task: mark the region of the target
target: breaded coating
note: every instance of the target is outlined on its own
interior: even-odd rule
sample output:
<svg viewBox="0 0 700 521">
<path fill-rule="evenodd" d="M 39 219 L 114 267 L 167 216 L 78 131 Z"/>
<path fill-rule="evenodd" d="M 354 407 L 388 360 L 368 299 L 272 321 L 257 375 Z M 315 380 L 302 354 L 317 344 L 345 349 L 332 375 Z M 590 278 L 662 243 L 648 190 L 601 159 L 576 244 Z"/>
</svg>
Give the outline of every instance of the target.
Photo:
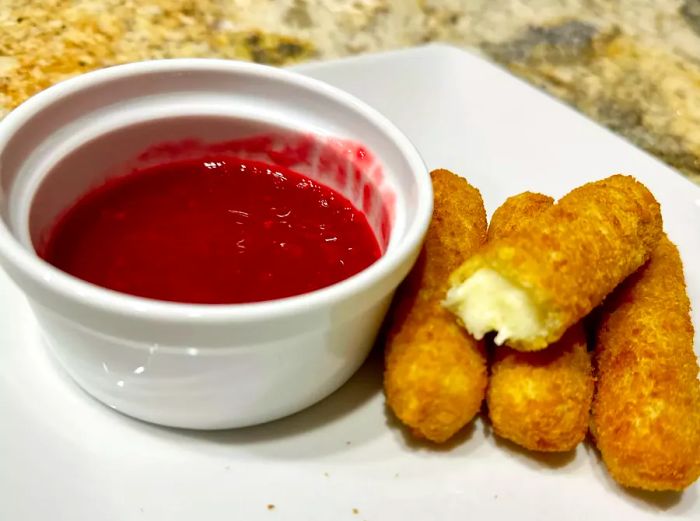
<svg viewBox="0 0 700 521">
<path fill-rule="evenodd" d="M 498 331 L 495 341 L 522 351 L 539 350 L 558 340 L 568 328 L 578 322 L 603 300 L 618 284 L 648 260 L 662 233 L 662 220 L 659 205 L 647 188 L 630 176 L 616 175 L 600 181 L 589 183 L 573 190 L 557 203 L 524 225 L 519 233 L 490 242 L 454 272 L 445 305 L 458 316 L 468 330 L 478 339 L 491 330 Z"/>
<path fill-rule="evenodd" d="M 488 226 L 487 239 L 491 241 L 517 233 L 523 226 L 527 222 L 537 217 L 554 204 L 554 200 L 552 197 L 538 193 L 526 191 L 520 194 L 510 197 L 500 206 L 495 211 Z"/>
<path fill-rule="evenodd" d="M 585 331 L 581 323 L 577 323 L 568 330 L 562 338 L 544 350 L 533 352 L 520 352 L 506 346 L 497 347 L 492 365 L 487 396 L 489 416 L 496 434 L 530 450 L 548 452 L 563 452 L 571 450 L 583 440 L 587 431 L 594 384 L 590 357 L 587 351 Z"/>
<path fill-rule="evenodd" d="M 620 485 L 650 490 L 682 490 L 700 477 L 700 385 L 697 359 L 693 349 L 693 329 L 689 313 L 690 305 L 686 290 L 681 260 L 677 247 L 664 235 L 647 264 L 627 280 L 604 304 L 595 347 L 595 363 L 597 370 L 597 382 L 592 414 L 591 431 L 610 474 Z"/>
<path fill-rule="evenodd" d="M 483 343 L 475 340 L 457 324 L 453 316 L 443 309 L 440 302 L 447 288 L 449 274 L 468 256 L 484 243 L 486 236 L 486 216 L 480 193 L 460 177 L 446 170 L 438 170 L 431 173 L 435 197 L 434 213 L 419 260 L 397 293 L 390 318 L 390 328 L 387 339 L 384 384 L 388 405 L 402 422 L 410 427 L 415 436 L 437 442 L 444 442 L 469 422 L 479 410 L 484 396 L 487 380 L 486 364 Z"/>
<path fill-rule="evenodd" d="M 491 365 L 487 394 L 490 421 L 496 434 L 530 450 L 538 451 L 559 452 L 571 450 L 583 440 L 588 429 L 589 415 L 594 385 L 590 357 L 587 350 L 586 336 L 583 325 L 579 322 L 570 328 L 560 340 L 543 350 L 535 352 L 520 352 L 506 346 L 497 347 Z M 495 240 L 519 232 L 523 225 L 549 208 L 555 202 L 552 198 L 541 194 L 526 192 L 506 200 L 494 213 L 488 229 L 488 240 Z"/>
</svg>

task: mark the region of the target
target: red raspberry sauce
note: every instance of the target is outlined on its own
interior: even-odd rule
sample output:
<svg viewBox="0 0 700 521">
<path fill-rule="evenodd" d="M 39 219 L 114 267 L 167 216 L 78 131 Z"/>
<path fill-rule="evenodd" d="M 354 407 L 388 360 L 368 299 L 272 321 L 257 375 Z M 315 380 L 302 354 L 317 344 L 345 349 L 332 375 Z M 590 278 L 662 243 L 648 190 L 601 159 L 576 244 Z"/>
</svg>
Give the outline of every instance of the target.
<svg viewBox="0 0 700 521">
<path fill-rule="evenodd" d="M 225 156 L 213 156 L 205 159 L 177 161 L 143 169 L 109 181 L 86 194 L 62 215 L 49 231 L 41 256 L 59 269 L 91 283 L 121 292 L 154 299 L 187 303 L 218 304 L 244 303 L 269 300 L 297 295 L 328 286 L 352 276 L 375 262 L 381 255 L 379 244 L 365 217 L 342 195 L 297 173 L 277 166 Z"/>
</svg>

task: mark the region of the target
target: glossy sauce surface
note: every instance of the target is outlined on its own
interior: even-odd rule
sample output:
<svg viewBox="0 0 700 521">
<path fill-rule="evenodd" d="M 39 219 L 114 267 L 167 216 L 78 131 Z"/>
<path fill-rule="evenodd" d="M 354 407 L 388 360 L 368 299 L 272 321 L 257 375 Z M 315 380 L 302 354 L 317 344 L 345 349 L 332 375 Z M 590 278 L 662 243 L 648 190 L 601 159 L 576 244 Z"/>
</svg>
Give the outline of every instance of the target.
<svg viewBox="0 0 700 521">
<path fill-rule="evenodd" d="M 278 167 L 228 156 L 212 156 L 205 159 L 174 162 L 143 169 L 109 181 L 87 193 L 62 215 L 50 230 L 39 254 L 54 266 L 86 281 L 121 292 L 159 300 L 213 304 L 256 302 L 292 296 L 322 288 L 350 277 L 376 261 L 381 255 L 379 244 L 364 215 L 340 194 L 295 172 Z"/>
</svg>

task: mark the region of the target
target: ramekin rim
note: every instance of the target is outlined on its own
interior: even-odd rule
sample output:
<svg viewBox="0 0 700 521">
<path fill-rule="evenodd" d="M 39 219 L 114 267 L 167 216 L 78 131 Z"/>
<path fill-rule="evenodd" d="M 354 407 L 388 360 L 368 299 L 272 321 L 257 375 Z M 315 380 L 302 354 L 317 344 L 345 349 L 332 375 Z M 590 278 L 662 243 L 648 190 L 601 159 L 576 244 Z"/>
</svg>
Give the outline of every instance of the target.
<svg viewBox="0 0 700 521">
<path fill-rule="evenodd" d="M 32 117 L 64 96 L 83 89 L 132 75 L 159 72 L 185 72 L 201 70 L 227 71 L 267 77 L 306 89 L 316 94 L 325 96 L 360 114 L 387 135 L 400 151 L 409 165 L 417 184 L 418 203 L 414 211 L 415 218 L 395 248 L 389 250 L 377 261 L 357 274 L 330 286 L 311 292 L 286 298 L 253 303 L 212 305 L 160 301 L 121 293 L 91 284 L 65 273 L 46 262 L 22 246 L 7 227 L 4 221 L 0 219 L 0 255 L 32 281 L 69 300 L 122 316 L 135 316 L 159 320 L 197 323 L 236 322 L 277 319 L 296 315 L 301 312 L 324 307 L 333 302 L 341 301 L 368 288 L 385 278 L 420 246 L 429 225 L 433 206 L 432 186 L 426 165 L 412 142 L 386 116 L 354 96 L 336 87 L 292 71 L 251 63 L 220 59 L 198 58 L 178 58 L 136 62 L 104 68 L 62 81 L 28 99 L 0 121 L 0 150 L 4 147 L 17 130 Z"/>
</svg>

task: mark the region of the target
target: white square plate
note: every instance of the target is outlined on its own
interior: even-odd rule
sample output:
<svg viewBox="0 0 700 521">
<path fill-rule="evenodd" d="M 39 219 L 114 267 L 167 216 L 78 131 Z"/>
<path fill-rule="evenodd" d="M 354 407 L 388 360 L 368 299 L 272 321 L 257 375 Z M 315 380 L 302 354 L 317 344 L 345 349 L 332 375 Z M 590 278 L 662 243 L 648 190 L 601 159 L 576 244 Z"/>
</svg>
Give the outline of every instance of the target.
<svg viewBox="0 0 700 521">
<path fill-rule="evenodd" d="M 680 494 L 627 493 L 609 479 L 595 451 L 584 443 L 571 455 L 537 457 L 496 440 L 480 418 L 450 447 L 436 449 L 411 442 L 385 411 L 381 385 L 381 357 L 377 352 L 346 386 L 321 403 L 288 419 L 244 430 L 209 433 L 180 431 L 152 426 L 121 416 L 89 398 L 56 366 L 41 343 L 38 330 L 18 289 L 0 272 L 0 520 L 44 520 L 282 520 L 355 521 L 505 519 L 531 520 L 591 519 L 640 520 L 660 516 L 700 519 L 699 484 Z M 346 89 L 380 109 L 412 138 L 430 168 L 445 167 L 465 176 L 482 191 L 489 213 L 509 195 L 528 189 L 560 196 L 577 185 L 618 172 L 632 173 L 649 186 L 661 202 L 667 230 L 684 257 L 696 329 L 700 329 L 700 189 L 658 161 L 570 109 L 479 58 L 448 47 L 430 47 L 300 67 L 302 72 Z"/>
</svg>

